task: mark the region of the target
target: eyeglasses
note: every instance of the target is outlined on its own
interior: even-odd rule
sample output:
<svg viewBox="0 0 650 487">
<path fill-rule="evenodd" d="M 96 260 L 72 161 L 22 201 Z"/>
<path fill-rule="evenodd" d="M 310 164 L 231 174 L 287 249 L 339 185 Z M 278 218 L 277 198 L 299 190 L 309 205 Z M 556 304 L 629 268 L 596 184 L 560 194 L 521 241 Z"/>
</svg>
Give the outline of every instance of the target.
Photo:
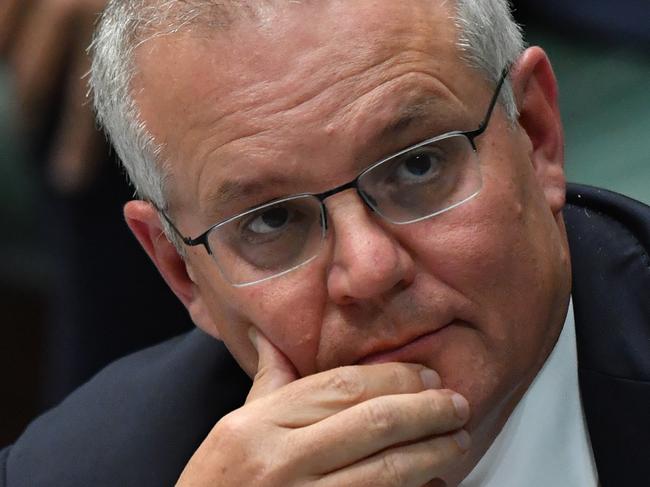
<svg viewBox="0 0 650 487">
<path fill-rule="evenodd" d="M 307 193 L 285 197 L 256 207 L 217 223 L 195 238 L 185 237 L 179 232 L 164 212 L 163 216 L 187 246 L 203 245 L 216 262 L 224 278 L 234 286 L 241 287 L 256 284 L 291 272 L 316 258 L 326 238 L 328 222 L 325 200 L 334 194 L 354 188 L 360 197 L 371 210 L 390 223 L 400 225 L 418 222 L 451 210 L 474 198 L 481 190 L 482 180 L 475 139 L 485 132 L 509 69 L 505 67 L 499 80 L 485 117 L 478 129 L 471 131 L 453 131 L 418 143 L 371 165 L 350 182 L 319 194 Z"/>
</svg>

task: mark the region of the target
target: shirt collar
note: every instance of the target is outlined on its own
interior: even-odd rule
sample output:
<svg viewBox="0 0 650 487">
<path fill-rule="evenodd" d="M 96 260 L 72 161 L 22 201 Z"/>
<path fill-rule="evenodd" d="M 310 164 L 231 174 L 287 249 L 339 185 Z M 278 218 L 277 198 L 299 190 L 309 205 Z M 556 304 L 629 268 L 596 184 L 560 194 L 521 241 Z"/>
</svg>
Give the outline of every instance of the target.
<svg viewBox="0 0 650 487">
<path fill-rule="evenodd" d="M 527 391 L 513 411 L 503 428 L 486 453 L 469 475 L 460 485 L 464 487 L 531 487 L 555 485 L 589 487 L 598 485 L 598 477 L 584 415 L 579 389 L 575 325 L 572 301 L 570 301 L 568 311 L 562 331 L 554 348 Z"/>
</svg>

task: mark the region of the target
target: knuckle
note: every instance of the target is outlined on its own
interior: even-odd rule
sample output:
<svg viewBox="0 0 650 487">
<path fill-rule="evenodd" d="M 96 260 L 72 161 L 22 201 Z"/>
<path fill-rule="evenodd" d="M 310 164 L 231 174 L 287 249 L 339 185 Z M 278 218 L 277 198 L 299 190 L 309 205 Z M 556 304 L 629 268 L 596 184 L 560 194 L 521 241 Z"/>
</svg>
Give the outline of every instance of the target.
<svg viewBox="0 0 650 487">
<path fill-rule="evenodd" d="M 388 453 L 382 457 L 381 467 L 382 471 L 382 479 L 381 485 L 387 487 L 400 487 L 406 484 L 403 471 L 400 465 L 400 461 L 398 456 L 392 453 Z"/>
<path fill-rule="evenodd" d="M 353 367 L 341 367 L 334 370 L 330 376 L 328 386 L 342 395 L 351 402 L 357 402 L 363 400 L 367 392 L 365 383 L 362 379 L 361 374 Z"/>
<path fill-rule="evenodd" d="M 451 395 L 445 390 L 441 391 L 425 391 L 429 406 L 435 416 L 440 417 L 454 417 L 454 406 L 451 400 Z"/>
<path fill-rule="evenodd" d="M 394 432 L 398 425 L 399 419 L 397 411 L 389 407 L 381 401 L 374 401 L 363 408 L 365 415 L 365 423 L 370 428 L 380 435 L 385 436 L 389 435 Z"/>
<path fill-rule="evenodd" d="M 392 366 L 388 369 L 389 373 L 388 379 L 392 385 L 393 384 L 402 386 L 410 384 L 415 384 L 420 382 L 417 375 L 420 368 L 414 365 L 408 364 L 399 364 L 395 365 L 391 364 Z"/>
<path fill-rule="evenodd" d="M 217 424 L 215 429 L 221 441 L 228 443 L 235 442 L 240 443 L 247 435 L 247 431 L 249 427 L 248 422 L 241 414 L 232 413 L 223 417 Z"/>
</svg>

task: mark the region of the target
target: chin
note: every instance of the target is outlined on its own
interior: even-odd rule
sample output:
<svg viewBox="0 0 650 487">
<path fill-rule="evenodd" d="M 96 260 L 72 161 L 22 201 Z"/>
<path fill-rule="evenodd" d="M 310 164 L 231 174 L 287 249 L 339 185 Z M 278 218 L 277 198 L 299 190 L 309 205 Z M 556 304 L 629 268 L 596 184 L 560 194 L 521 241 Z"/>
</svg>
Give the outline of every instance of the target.
<svg viewBox="0 0 650 487">
<path fill-rule="evenodd" d="M 501 357 L 499 353 L 488 349 L 480 333 L 473 329 L 466 326 L 449 330 L 449 339 L 442 347 L 431 354 L 428 359 L 420 362 L 439 373 L 444 388 L 453 390 L 463 395 L 470 402 L 471 418 L 467 428 L 471 431 L 478 428 L 485 419 L 497 414 L 510 399 L 517 388 L 516 384 L 520 382 L 514 375 L 515 370 L 508 368 L 509 362 Z"/>
</svg>

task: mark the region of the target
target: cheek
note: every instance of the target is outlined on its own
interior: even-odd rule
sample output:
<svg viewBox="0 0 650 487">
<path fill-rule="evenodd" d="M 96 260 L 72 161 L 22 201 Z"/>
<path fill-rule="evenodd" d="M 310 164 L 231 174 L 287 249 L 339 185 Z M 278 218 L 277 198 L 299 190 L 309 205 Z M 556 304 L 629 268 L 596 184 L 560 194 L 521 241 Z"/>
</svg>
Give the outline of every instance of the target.
<svg viewBox="0 0 650 487">
<path fill-rule="evenodd" d="M 516 268 L 521 267 L 521 257 L 528 261 L 530 256 L 523 248 L 524 231 L 520 222 L 514 214 L 503 208 L 493 209 L 486 207 L 478 199 L 453 214 L 446 214 L 439 220 L 433 220 L 418 227 L 412 235 L 414 253 L 423 271 L 431 274 L 475 303 L 479 303 L 488 298 L 494 301 L 496 291 L 505 288 L 513 288 L 511 280 L 517 278 Z"/>
<path fill-rule="evenodd" d="M 552 281 L 558 258 L 558 228 L 528 165 L 514 163 L 517 159 L 512 155 L 510 159 L 495 160 L 491 168 L 484 176 L 483 190 L 476 198 L 457 210 L 443 215 L 439 221 L 432 220 L 430 228 L 422 227 L 414 239 L 425 268 L 430 270 L 446 283 L 483 308 L 483 313 L 501 315 L 506 312 L 517 314 L 517 310 L 536 299 L 556 283 Z"/>
<path fill-rule="evenodd" d="M 550 329 L 557 320 L 555 311 L 561 308 L 569 289 L 564 285 L 563 252 L 558 225 L 534 185 L 524 174 L 517 184 L 487 179 L 484 189 L 478 197 L 457 210 L 415 227 L 408 239 L 422 271 L 441 281 L 468 300 L 470 328 L 460 330 L 452 337 L 437 366 L 447 385 L 466 393 L 474 405 L 484 405 L 488 410 L 497 397 L 504 397 L 529 376 L 545 358 L 552 344 L 547 337 L 555 335 Z"/>
<path fill-rule="evenodd" d="M 222 338 L 241 366 L 250 374 L 256 371 L 257 366 L 255 353 L 247 338 L 247 331 L 252 325 L 259 330 L 281 351 L 287 356 L 302 377 L 314 371 L 314 361 L 317 351 L 325 299 L 325 295 L 312 266 L 308 266 L 286 275 L 251 287 L 235 288 L 231 286 L 214 291 L 212 295 L 211 313 Z"/>
</svg>

